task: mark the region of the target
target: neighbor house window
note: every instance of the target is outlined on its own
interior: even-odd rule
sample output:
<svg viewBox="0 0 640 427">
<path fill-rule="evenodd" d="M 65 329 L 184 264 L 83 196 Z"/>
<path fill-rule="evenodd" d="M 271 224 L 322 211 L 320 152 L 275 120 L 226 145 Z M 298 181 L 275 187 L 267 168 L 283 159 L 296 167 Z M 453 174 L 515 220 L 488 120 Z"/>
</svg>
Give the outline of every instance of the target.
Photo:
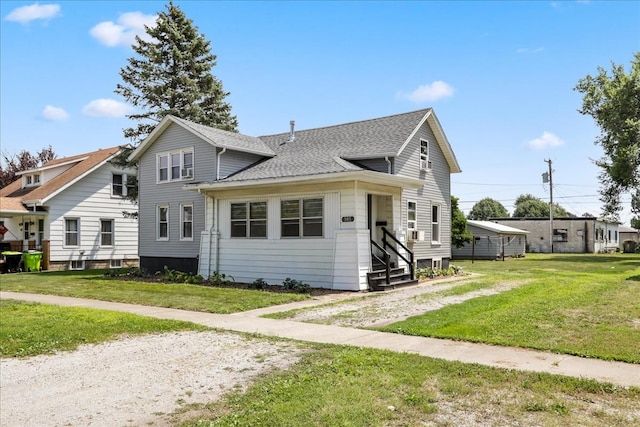
<svg viewBox="0 0 640 427">
<path fill-rule="evenodd" d="M 309 199 L 281 200 L 281 237 L 323 237 L 323 198 Z"/>
<path fill-rule="evenodd" d="M 432 215 L 431 219 L 432 229 L 432 235 L 431 237 L 432 243 L 440 243 L 440 205 L 435 205 L 435 203 L 432 207 Z"/>
<path fill-rule="evenodd" d="M 568 230 L 566 229 L 553 229 L 553 241 L 562 242 L 567 242 L 568 240 Z"/>
<path fill-rule="evenodd" d="M 267 202 L 247 202 L 245 203 L 231 203 L 231 237 L 267 238 Z"/>
<path fill-rule="evenodd" d="M 121 259 L 111 259 L 110 262 L 110 268 L 121 268 L 123 264 Z"/>
<path fill-rule="evenodd" d="M 34 174 L 33 177 L 33 181 L 34 185 L 36 185 L 40 184 L 40 174 Z"/>
<path fill-rule="evenodd" d="M 84 270 L 85 266 L 84 260 L 74 260 L 70 261 L 70 266 L 69 266 L 71 270 Z"/>
<path fill-rule="evenodd" d="M 193 240 L 193 205 L 189 204 L 181 205 L 181 240 Z"/>
<path fill-rule="evenodd" d="M 407 229 L 410 230 L 415 230 L 417 227 L 417 203 L 413 201 L 408 201 L 407 204 Z"/>
<path fill-rule="evenodd" d="M 79 219 L 75 218 L 71 218 L 69 219 L 65 219 L 65 246 L 78 246 L 79 238 Z"/>
<path fill-rule="evenodd" d="M 169 236 L 168 231 L 169 233 L 169 229 L 168 218 L 169 220 L 168 206 L 163 205 L 161 206 L 157 206 L 157 240 L 168 240 Z"/>
<path fill-rule="evenodd" d="M 32 185 L 33 181 L 32 180 L 32 175 L 26 175 L 25 178 L 25 182 L 27 186 Z"/>
<path fill-rule="evenodd" d="M 420 140 L 420 170 L 430 170 L 431 168 L 431 162 L 429 159 L 429 142 L 425 140 Z"/>
<path fill-rule="evenodd" d="M 114 221 L 111 219 L 101 219 L 100 222 L 101 227 L 100 246 L 114 246 Z"/>
<path fill-rule="evenodd" d="M 176 181 L 193 178 L 194 158 L 193 148 L 169 153 L 165 153 L 158 155 L 158 182 Z"/>
</svg>

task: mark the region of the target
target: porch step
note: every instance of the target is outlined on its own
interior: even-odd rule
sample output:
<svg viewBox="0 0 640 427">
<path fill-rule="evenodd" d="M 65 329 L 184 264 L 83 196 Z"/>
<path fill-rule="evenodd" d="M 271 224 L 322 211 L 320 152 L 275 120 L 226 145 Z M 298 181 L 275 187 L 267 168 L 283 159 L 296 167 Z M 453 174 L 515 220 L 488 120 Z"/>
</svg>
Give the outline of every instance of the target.
<svg viewBox="0 0 640 427">
<path fill-rule="evenodd" d="M 396 282 L 393 282 L 389 284 L 384 283 L 377 285 L 372 289 L 375 291 L 382 291 L 391 290 L 414 285 L 419 284 L 417 279 L 410 280 L 412 279 L 408 279 L 400 281 Z"/>
</svg>

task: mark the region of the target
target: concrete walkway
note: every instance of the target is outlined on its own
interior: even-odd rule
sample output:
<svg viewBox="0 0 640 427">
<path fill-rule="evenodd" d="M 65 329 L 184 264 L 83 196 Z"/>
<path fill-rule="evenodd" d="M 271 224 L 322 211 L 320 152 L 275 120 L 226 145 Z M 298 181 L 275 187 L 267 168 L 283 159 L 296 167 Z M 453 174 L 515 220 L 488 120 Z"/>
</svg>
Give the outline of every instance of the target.
<svg viewBox="0 0 640 427">
<path fill-rule="evenodd" d="M 597 380 L 627 387 L 631 386 L 640 387 L 640 364 L 613 362 L 518 348 L 496 346 L 458 341 L 401 335 L 367 330 L 262 318 L 258 317 L 263 312 L 276 310 L 274 308 L 226 315 L 187 311 L 175 309 L 48 295 L 0 292 L 0 299 L 12 299 L 59 305 L 118 311 L 163 319 L 183 320 L 221 329 L 310 342 L 364 347 L 411 353 L 440 359 L 485 365 L 494 367 L 555 374 Z M 320 299 L 279 306 L 277 311 L 323 303 L 328 299 Z"/>
</svg>

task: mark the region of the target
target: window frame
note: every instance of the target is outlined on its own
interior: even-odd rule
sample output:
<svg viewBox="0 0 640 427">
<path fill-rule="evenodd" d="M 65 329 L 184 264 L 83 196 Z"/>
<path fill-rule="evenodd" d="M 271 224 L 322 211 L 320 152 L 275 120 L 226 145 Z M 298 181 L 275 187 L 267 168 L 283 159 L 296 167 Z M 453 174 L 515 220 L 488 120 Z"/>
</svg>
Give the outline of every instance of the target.
<svg viewBox="0 0 640 427">
<path fill-rule="evenodd" d="M 430 145 L 430 141 L 424 139 L 420 139 L 420 145 L 419 150 L 420 148 L 419 159 L 419 171 L 430 171 L 432 168 L 432 164 L 430 158 L 430 152 L 431 150 Z M 425 148 L 423 151 L 423 147 Z"/>
<path fill-rule="evenodd" d="M 324 197 L 304 197 L 300 198 L 289 198 L 280 200 L 280 226 L 281 224 L 280 235 L 280 239 L 311 238 L 324 238 L 325 233 L 324 226 L 325 222 L 324 220 L 325 214 L 324 209 L 325 205 L 324 201 Z M 291 202 L 296 201 L 298 202 L 298 216 L 284 218 L 282 214 L 283 210 L 283 203 Z M 315 215 L 305 216 L 305 202 L 311 202 L 314 201 L 320 201 L 321 205 L 321 215 L 319 216 Z M 298 234 L 285 236 L 283 233 L 284 227 L 283 226 L 285 221 L 291 222 L 292 225 L 296 221 L 298 225 Z M 317 235 L 305 233 L 306 226 L 314 223 L 311 221 L 316 221 L 320 219 L 321 234 Z"/>
<path fill-rule="evenodd" d="M 111 247 L 115 246 L 115 223 L 114 219 L 110 218 L 100 218 L 100 247 Z M 106 235 L 110 235 L 111 244 L 104 244 L 104 239 Z M 103 229 L 103 225 L 108 223 L 110 224 L 110 231 L 106 232 Z"/>
<path fill-rule="evenodd" d="M 417 205 L 418 207 L 417 201 L 413 200 L 407 200 L 407 229 L 408 231 L 412 231 L 417 230 L 417 224 L 418 210 Z M 410 218 L 410 212 L 414 212 L 414 218 L 412 221 Z M 413 204 L 414 208 L 415 209 L 411 209 L 410 205 Z"/>
<path fill-rule="evenodd" d="M 159 153 L 156 156 L 156 183 L 163 183 L 190 180 L 194 180 L 195 155 L 195 151 L 193 147 Z M 166 166 L 162 168 L 162 163 L 163 159 L 166 159 Z M 166 171 L 166 178 L 163 180 L 163 171 Z M 191 159 L 187 163 L 187 158 Z"/>
<path fill-rule="evenodd" d="M 442 214 L 441 205 L 437 203 L 433 203 L 431 207 L 431 244 L 441 244 L 441 232 L 442 220 L 441 222 Z M 434 208 L 435 210 L 436 215 L 434 215 Z M 438 239 L 434 239 L 435 236 Z M 436 217 L 434 220 L 434 216 Z"/>
<path fill-rule="evenodd" d="M 264 239 L 268 238 L 268 202 L 265 200 L 256 200 L 252 201 L 234 202 L 230 203 L 230 238 L 237 239 Z M 264 218 L 252 218 L 252 205 L 264 205 Z M 264 235 L 254 235 L 252 232 L 252 225 L 257 223 L 264 223 Z M 233 218 L 233 210 L 234 205 L 240 206 L 244 205 L 244 218 Z M 234 224 L 240 224 L 244 223 L 244 236 L 233 235 L 235 229 L 233 226 Z"/>
<path fill-rule="evenodd" d="M 159 205 L 156 205 L 156 241 L 169 241 L 169 229 L 170 231 L 169 223 L 170 215 L 169 208 L 169 204 L 163 204 Z M 162 209 L 166 211 L 165 220 L 161 222 L 161 213 Z M 162 224 L 166 224 L 166 236 L 162 236 Z"/>
<path fill-rule="evenodd" d="M 69 248 L 74 247 L 80 247 L 80 229 L 81 225 L 79 217 L 64 217 L 64 243 L 63 247 Z M 69 230 L 68 224 L 72 221 L 76 223 L 76 230 Z M 69 236 L 75 235 L 75 244 L 69 242 Z"/>
<path fill-rule="evenodd" d="M 85 268 L 85 260 L 70 260 L 69 265 L 69 269 L 72 270 L 84 270 Z M 74 266 L 75 263 L 79 263 L 80 266 Z"/>
<path fill-rule="evenodd" d="M 123 260 L 121 259 L 110 259 L 110 261 L 109 268 L 113 269 L 122 268 L 123 266 Z"/>
<path fill-rule="evenodd" d="M 180 241 L 193 241 L 194 237 L 194 207 L 193 203 L 182 203 L 180 206 Z M 185 232 L 185 227 L 188 222 L 190 225 L 190 236 L 187 236 Z M 191 212 L 190 213 L 190 219 L 188 220 L 186 219 L 185 210 L 186 208 L 190 208 Z"/>
</svg>

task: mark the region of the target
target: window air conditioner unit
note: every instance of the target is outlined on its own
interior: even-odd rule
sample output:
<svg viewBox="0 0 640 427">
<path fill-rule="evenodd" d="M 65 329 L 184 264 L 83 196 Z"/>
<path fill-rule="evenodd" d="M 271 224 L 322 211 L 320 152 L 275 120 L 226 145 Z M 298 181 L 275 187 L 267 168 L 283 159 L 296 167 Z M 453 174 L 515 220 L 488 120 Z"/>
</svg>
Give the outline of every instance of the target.
<svg viewBox="0 0 640 427">
<path fill-rule="evenodd" d="M 193 168 L 183 168 L 181 174 L 182 178 L 189 178 L 193 177 Z"/>
<path fill-rule="evenodd" d="M 420 162 L 420 169 L 424 171 L 426 171 L 430 170 L 432 166 L 432 162 L 425 159 L 421 159 Z"/>
<path fill-rule="evenodd" d="M 414 241 L 418 240 L 418 234 L 419 234 L 418 230 L 409 230 L 409 234 L 408 239 L 410 241 Z"/>
</svg>

